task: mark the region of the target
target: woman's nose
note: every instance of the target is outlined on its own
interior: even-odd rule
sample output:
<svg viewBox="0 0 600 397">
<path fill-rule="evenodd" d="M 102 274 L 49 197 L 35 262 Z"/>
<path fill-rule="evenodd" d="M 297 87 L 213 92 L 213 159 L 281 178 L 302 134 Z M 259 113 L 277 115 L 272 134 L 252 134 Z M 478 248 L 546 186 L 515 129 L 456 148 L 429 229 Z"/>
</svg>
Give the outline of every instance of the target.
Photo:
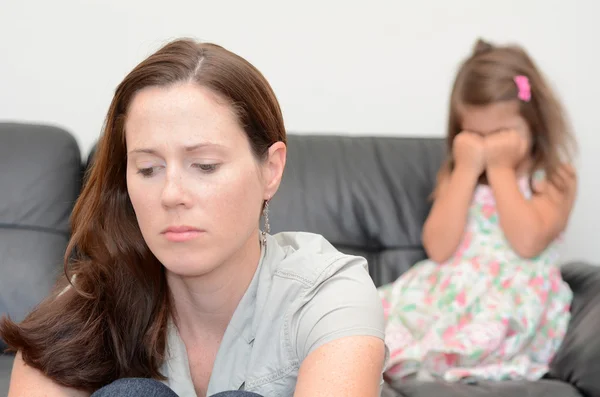
<svg viewBox="0 0 600 397">
<path fill-rule="evenodd" d="M 167 175 L 162 192 L 161 200 L 164 207 L 171 208 L 182 206 L 188 207 L 191 203 L 191 198 L 187 189 L 185 188 L 184 179 L 179 173 L 174 175 Z"/>
</svg>

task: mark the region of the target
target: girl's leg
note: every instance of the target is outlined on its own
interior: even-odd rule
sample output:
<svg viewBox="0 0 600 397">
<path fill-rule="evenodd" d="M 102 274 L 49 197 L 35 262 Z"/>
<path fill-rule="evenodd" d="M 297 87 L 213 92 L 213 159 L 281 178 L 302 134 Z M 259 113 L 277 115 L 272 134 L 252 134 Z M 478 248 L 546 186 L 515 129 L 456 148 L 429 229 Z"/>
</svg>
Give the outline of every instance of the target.
<svg viewBox="0 0 600 397">
<path fill-rule="evenodd" d="M 168 386 L 154 379 L 142 378 L 123 378 L 125 379 L 120 379 L 94 392 L 91 397 L 178 397 Z"/>
</svg>

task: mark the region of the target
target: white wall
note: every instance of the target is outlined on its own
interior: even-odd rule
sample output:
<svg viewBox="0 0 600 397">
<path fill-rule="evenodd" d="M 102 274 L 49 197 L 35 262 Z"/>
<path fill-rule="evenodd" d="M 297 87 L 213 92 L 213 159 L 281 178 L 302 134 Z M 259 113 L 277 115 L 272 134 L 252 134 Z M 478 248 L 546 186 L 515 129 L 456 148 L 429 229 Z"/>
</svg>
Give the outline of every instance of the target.
<svg viewBox="0 0 600 397">
<path fill-rule="evenodd" d="M 579 162 L 580 192 L 567 237 L 566 257 L 600 261 L 600 242 L 598 238 L 600 187 L 593 187 L 596 171 L 600 169 L 600 141 L 596 120 L 600 85 L 596 73 L 600 68 L 600 29 L 597 25 L 600 3 L 595 0 L 506 0 L 500 1 L 460 0 L 446 1 L 320 0 L 286 1 L 280 0 L 228 1 L 174 0 L 166 1 L 132 0 L 0 0 L 0 119 L 51 122 L 65 127 L 75 134 L 83 150 L 87 151 L 98 136 L 114 88 L 133 66 L 169 39 L 184 35 L 216 42 L 245 57 L 259 68 L 271 82 L 281 102 L 288 129 L 295 132 L 394 135 L 443 136 L 448 94 L 457 63 L 467 55 L 477 35 L 500 42 L 517 41 L 526 47 L 552 81 L 571 115 L 580 147 Z"/>
</svg>

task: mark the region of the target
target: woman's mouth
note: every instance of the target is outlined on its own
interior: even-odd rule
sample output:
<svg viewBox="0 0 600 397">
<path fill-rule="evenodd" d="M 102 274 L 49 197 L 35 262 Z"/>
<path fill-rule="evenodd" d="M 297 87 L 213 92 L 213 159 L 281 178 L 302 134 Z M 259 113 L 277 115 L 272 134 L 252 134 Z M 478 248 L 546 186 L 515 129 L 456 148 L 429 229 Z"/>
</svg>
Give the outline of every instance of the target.
<svg viewBox="0 0 600 397">
<path fill-rule="evenodd" d="M 191 240 L 196 238 L 204 232 L 203 230 L 194 227 L 182 225 L 183 226 L 172 226 L 167 228 L 161 232 L 166 238 L 168 240 L 174 242 L 183 242 Z"/>
</svg>

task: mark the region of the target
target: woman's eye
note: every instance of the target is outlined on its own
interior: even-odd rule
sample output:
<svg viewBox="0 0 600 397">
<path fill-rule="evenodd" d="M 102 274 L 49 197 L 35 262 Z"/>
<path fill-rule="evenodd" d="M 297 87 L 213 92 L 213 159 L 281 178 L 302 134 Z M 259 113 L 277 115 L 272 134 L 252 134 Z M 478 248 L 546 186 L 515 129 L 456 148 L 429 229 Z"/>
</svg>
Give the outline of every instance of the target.
<svg viewBox="0 0 600 397">
<path fill-rule="evenodd" d="M 153 175 L 154 171 L 154 167 L 149 167 L 145 168 L 142 168 L 138 170 L 138 173 L 142 175 L 144 177 L 149 177 Z"/>
<path fill-rule="evenodd" d="M 197 168 L 204 172 L 208 173 L 213 172 L 218 168 L 218 164 L 193 164 L 193 167 Z"/>
</svg>

